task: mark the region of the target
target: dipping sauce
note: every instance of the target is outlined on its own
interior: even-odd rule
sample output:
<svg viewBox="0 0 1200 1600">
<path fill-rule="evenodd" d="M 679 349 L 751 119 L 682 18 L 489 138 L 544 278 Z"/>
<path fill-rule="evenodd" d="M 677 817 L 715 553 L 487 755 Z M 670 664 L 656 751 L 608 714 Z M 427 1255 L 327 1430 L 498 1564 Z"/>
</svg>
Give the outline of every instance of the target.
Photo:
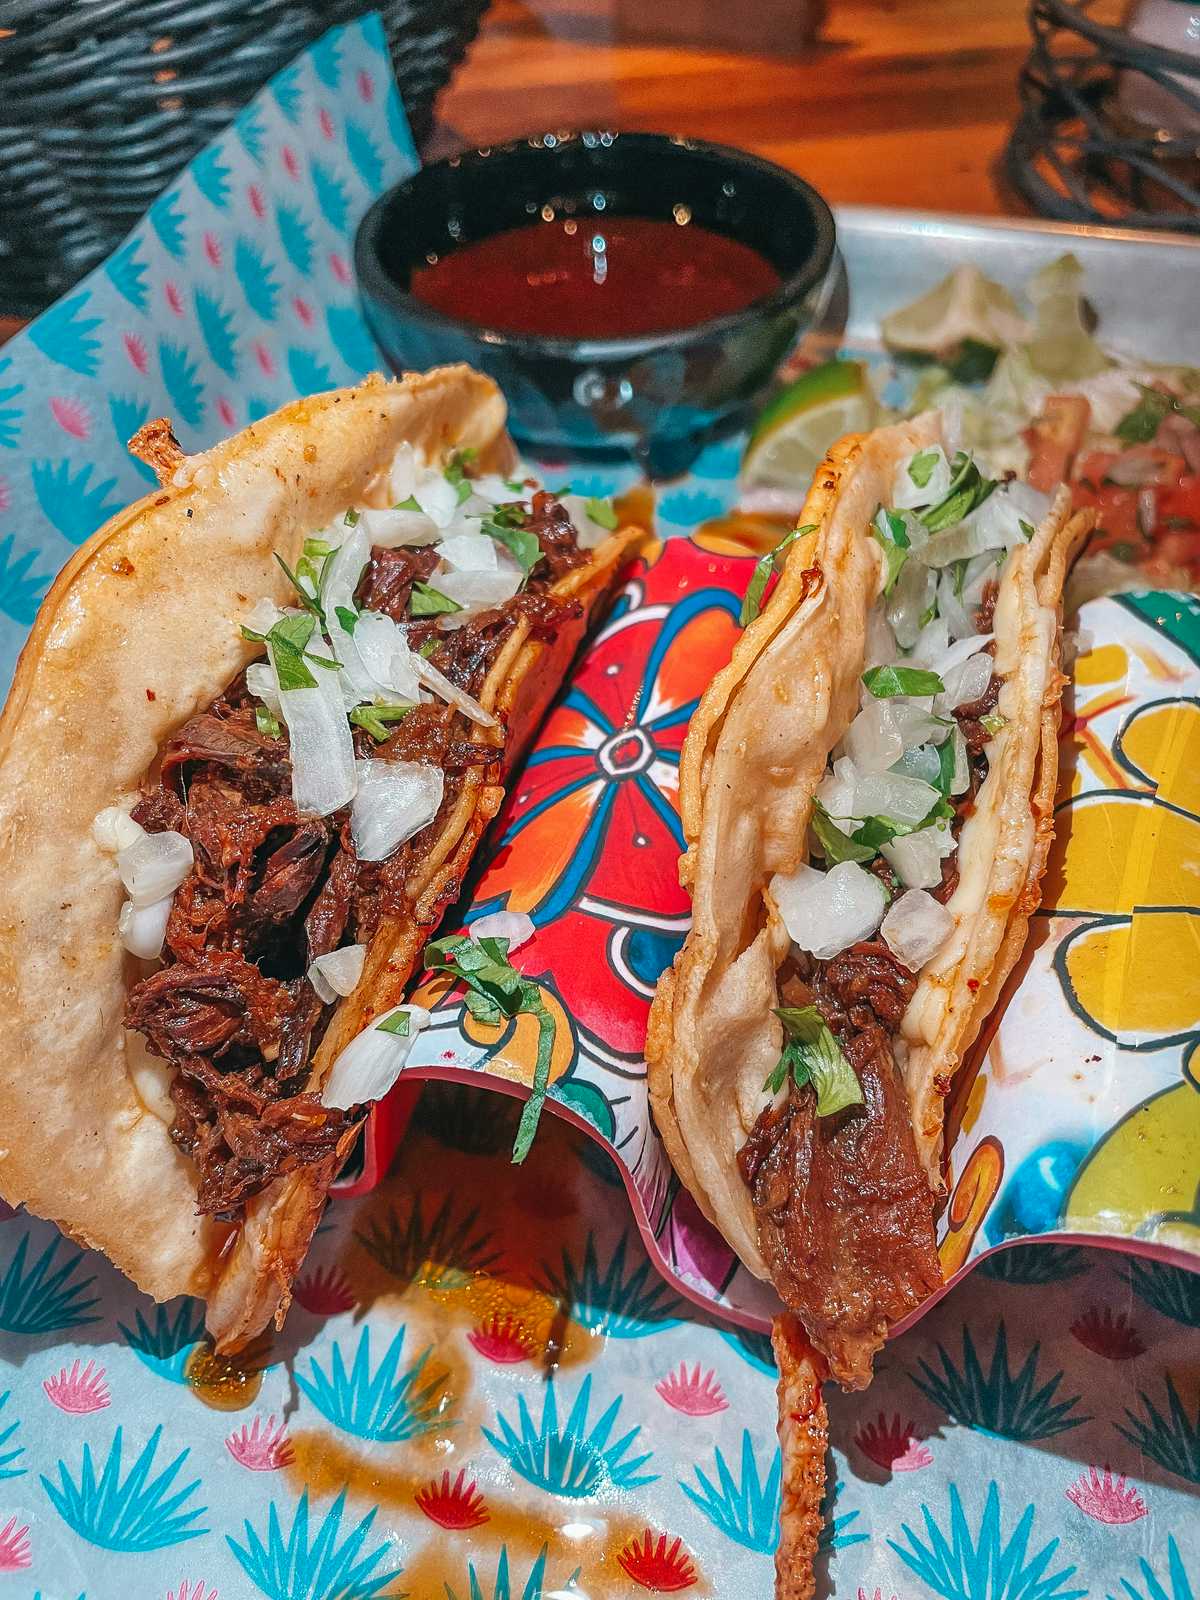
<svg viewBox="0 0 1200 1600">
<path fill-rule="evenodd" d="M 501 331 L 571 338 L 607 338 L 657 333 L 686 328 L 745 307 L 776 289 L 782 280 L 776 268 L 753 248 L 681 217 L 679 222 L 628 216 L 602 217 L 591 215 L 509 229 L 464 246 L 412 271 L 411 294 L 450 317 L 473 321 Z"/>
</svg>

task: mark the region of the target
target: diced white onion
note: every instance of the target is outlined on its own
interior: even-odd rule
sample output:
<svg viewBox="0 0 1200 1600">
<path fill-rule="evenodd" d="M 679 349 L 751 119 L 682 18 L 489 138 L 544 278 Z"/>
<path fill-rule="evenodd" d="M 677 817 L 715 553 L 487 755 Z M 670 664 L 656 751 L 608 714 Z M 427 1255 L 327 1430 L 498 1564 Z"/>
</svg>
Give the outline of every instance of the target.
<svg viewBox="0 0 1200 1600">
<path fill-rule="evenodd" d="M 509 482 L 497 474 L 486 474 L 470 479 L 471 496 L 462 509 L 468 511 L 488 509 L 497 504 L 510 503 L 527 498 L 530 492 L 523 483 L 524 474 L 519 471 L 511 481 L 522 485 L 516 491 L 509 486 Z M 472 506 L 473 501 L 481 502 L 479 506 Z"/>
<path fill-rule="evenodd" d="M 578 546 L 582 549 L 595 548 L 612 535 L 612 530 L 595 521 L 587 512 L 587 497 L 570 493 L 559 497 L 559 502 L 567 513 L 574 527 Z"/>
<path fill-rule="evenodd" d="M 825 774 L 816 790 L 816 797 L 839 829 L 847 834 L 852 833 L 859 824 L 855 819 L 855 802 L 858 774 L 853 762 L 845 755 L 834 760 L 832 771 Z"/>
<path fill-rule="evenodd" d="M 945 453 L 940 446 L 932 446 L 928 448 L 936 454 L 936 461 L 925 486 L 918 486 L 913 479 L 909 469 L 915 456 L 905 459 L 896 470 L 893 484 L 892 505 L 896 510 L 936 505 L 947 496 L 951 482 L 951 471 Z M 923 449 L 915 454 L 927 455 L 929 450 Z"/>
<path fill-rule="evenodd" d="M 423 511 L 395 507 L 386 509 L 365 509 L 360 511 L 357 525 L 364 530 L 372 547 L 389 548 L 424 546 L 436 542 L 439 536 L 439 525 Z"/>
<path fill-rule="evenodd" d="M 885 817 L 897 822 L 912 825 L 923 820 L 940 797 L 938 791 L 928 783 L 894 772 L 861 774 L 856 785 L 854 814 L 859 817 L 876 816 Z"/>
<path fill-rule="evenodd" d="M 970 785 L 970 774 L 968 753 L 965 738 L 960 727 L 956 723 L 953 731 L 954 751 L 954 768 L 950 788 L 951 796 L 956 797 L 967 792 Z"/>
<path fill-rule="evenodd" d="M 353 743 L 342 688 L 343 673 L 308 663 L 315 686 L 280 691 L 281 714 L 289 729 L 293 799 L 299 813 L 306 815 L 330 815 L 354 797 L 356 786 Z M 331 647 L 319 631 L 313 634 L 310 644 L 311 653 L 330 657 Z M 273 647 L 268 643 L 268 656 L 275 671 Z"/>
<path fill-rule="evenodd" d="M 1026 536 L 1021 526 L 1022 521 L 1036 528 L 1046 515 L 1050 504 L 1049 498 L 1018 479 L 999 486 L 961 522 L 933 536 L 921 548 L 915 559 L 928 566 L 941 567 L 954 560 L 976 556 L 985 551 L 1000 548 L 1010 549 L 1025 542 Z"/>
<path fill-rule="evenodd" d="M 870 607 L 867 618 L 865 668 L 895 662 L 899 653 L 898 644 L 887 615 L 880 603 Z"/>
<path fill-rule="evenodd" d="M 940 761 L 937 749 L 930 743 L 923 743 L 906 750 L 892 770 L 903 775 L 915 778 L 934 786 L 940 776 Z"/>
<path fill-rule="evenodd" d="M 388 483 L 389 497 L 393 505 L 398 504 L 413 495 L 417 479 L 417 465 L 412 445 L 406 442 L 398 446 L 390 468 Z"/>
<path fill-rule="evenodd" d="M 531 939 L 536 931 L 533 921 L 527 914 L 503 910 L 487 914 L 470 923 L 467 931 L 473 939 L 488 937 L 507 939 L 510 953 Z"/>
<path fill-rule="evenodd" d="M 437 814 L 444 793 L 444 778 L 441 769 L 427 763 L 379 760 L 357 760 L 357 787 L 351 814 L 351 831 L 359 859 L 377 861 L 386 859 L 404 842 L 425 827 Z"/>
<path fill-rule="evenodd" d="M 418 1033 L 429 1025 L 431 1019 L 428 1010 L 416 1005 L 402 1005 L 393 1008 L 378 1018 L 351 1041 L 334 1062 L 322 1091 L 321 1102 L 327 1108 L 348 1110 L 352 1107 L 379 1099 L 393 1086 L 402 1071 Z M 383 1025 L 402 1012 L 408 1014 L 409 1030 L 405 1036 L 387 1031 Z"/>
<path fill-rule="evenodd" d="M 351 944 L 317 957 L 310 965 L 307 975 L 312 986 L 324 1004 L 333 1004 L 338 998 L 350 995 L 361 979 L 366 953 L 365 944 Z"/>
<path fill-rule="evenodd" d="M 438 553 L 443 562 L 457 570 L 477 572 L 495 572 L 497 568 L 497 546 L 494 540 L 478 532 L 465 530 L 447 535 L 440 544 Z"/>
<path fill-rule="evenodd" d="M 123 946 L 131 955 L 146 960 L 157 959 L 161 952 L 173 899 L 169 894 L 144 906 L 135 906 L 132 900 L 124 901 L 118 922 L 118 933 Z"/>
<path fill-rule="evenodd" d="M 145 831 L 124 809 L 117 807 L 105 807 L 94 819 L 92 831 L 94 841 L 104 853 L 113 855 L 132 846 L 143 836 Z"/>
<path fill-rule="evenodd" d="M 456 488 L 438 471 L 427 469 L 419 473 L 412 493 L 421 509 L 439 528 L 446 529 L 454 519 L 459 509 L 459 500 Z"/>
<path fill-rule="evenodd" d="M 827 959 L 855 943 L 870 937 L 876 931 L 888 900 L 880 880 L 854 862 L 842 862 L 823 874 L 806 865 L 790 876 L 774 875 L 769 887 L 791 940 L 801 949 L 809 952 L 817 959 Z"/>
<path fill-rule="evenodd" d="M 940 715 L 945 715 L 962 705 L 978 700 L 986 691 L 994 670 L 994 662 L 991 656 L 984 654 L 973 654 L 943 675 L 944 692 L 935 698 L 935 710 Z"/>
<path fill-rule="evenodd" d="M 420 681 L 446 702 L 455 706 L 470 720 L 481 727 L 498 727 L 497 719 L 484 709 L 475 699 L 455 685 L 426 659 L 417 654 L 414 663 Z"/>
<path fill-rule="evenodd" d="M 141 909 L 161 899 L 170 897 L 191 871 L 194 859 L 193 849 L 189 839 L 177 832 L 168 830 L 156 833 L 141 832 L 141 836 L 120 851 L 117 858 L 120 875 L 134 909 Z"/>
<path fill-rule="evenodd" d="M 275 602 L 264 596 L 254 606 L 240 621 L 251 630 L 265 635 L 285 614 Z"/>
<path fill-rule="evenodd" d="M 274 672 L 267 662 L 256 662 L 247 667 L 245 675 L 246 687 L 251 695 L 265 704 L 277 717 L 281 711 L 281 704 Z"/>
<path fill-rule="evenodd" d="M 848 758 L 863 772 L 878 772 L 887 770 L 901 758 L 904 748 L 902 736 L 891 709 L 891 702 L 868 696 L 865 704 L 849 726 L 843 738 L 843 748 Z"/>
<path fill-rule="evenodd" d="M 922 627 L 921 619 L 933 603 L 937 586 L 936 574 L 928 568 L 909 560 L 904 566 L 887 603 L 887 618 L 894 632 L 897 645 L 909 650 L 917 643 Z M 879 661 L 896 659 L 895 653 Z"/>
<path fill-rule="evenodd" d="M 940 672 L 940 663 L 950 645 L 948 627 L 944 618 L 937 616 L 920 629 L 909 658 L 909 664 Z"/>
<path fill-rule="evenodd" d="M 983 653 L 991 635 L 973 634 L 950 643 L 931 661 L 931 669 L 938 673 L 945 683 L 947 675 L 973 655 Z"/>
<path fill-rule="evenodd" d="M 939 572 L 937 586 L 937 601 L 938 613 L 946 622 L 950 639 L 957 640 L 974 633 L 976 629 L 973 616 L 965 601 L 965 594 L 961 594 L 956 587 L 954 572 L 948 567 Z"/>
<path fill-rule="evenodd" d="M 883 919 L 880 929 L 881 936 L 897 960 L 916 973 L 936 954 L 954 927 L 954 916 L 922 888 L 908 890 L 895 901 Z"/>
<path fill-rule="evenodd" d="M 420 658 L 409 648 L 406 631 L 392 618 L 382 613 L 366 611 L 360 613 L 353 637 L 354 652 L 366 684 L 371 688 L 370 699 L 391 704 L 415 704 L 419 699 Z"/>
<path fill-rule="evenodd" d="M 882 847 L 884 857 L 894 869 L 906 888 L 933 888 L 941 883 L 941 861 L 955 850 L 956 843 L 946 821 L 940 821 L 932 826 L 898 837 Z"/>
<path fill-rule="evenodd" d="M 519 592 L 524 575 L 520 566 L 509 553 L 489 537 L 473 532 L 461 532 L 443 540 L 438 552 L 444 564 L 431 580 L 432 586 L 467 609 L 500 604 Z"/>
</svg>

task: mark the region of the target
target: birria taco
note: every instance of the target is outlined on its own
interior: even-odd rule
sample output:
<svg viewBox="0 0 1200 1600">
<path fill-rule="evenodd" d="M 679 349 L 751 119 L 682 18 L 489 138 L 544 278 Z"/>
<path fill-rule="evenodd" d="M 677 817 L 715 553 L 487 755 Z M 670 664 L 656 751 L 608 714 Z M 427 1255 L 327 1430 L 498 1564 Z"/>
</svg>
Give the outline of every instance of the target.
<svg viewBox="0 0 1200 1600">
<path fill-rule="evenodd" d="M 286 1307 L 291 1282 L 368 1105 L 392 1083 L 426 1014 L 401 1004 L 406 983 L 501 799 L 503 775 L 563 679 L 591 612 L 610 589 L 634 530 L 618 531 L 612 506 L 515 482 L 502 398 L 491 381 L 459 366 L 300 400 L 199 456 L 184 458 L 164 422 L 144 428 L 132 447 L 157 468 L 163 487 L 112 520 L 81 548 L 49 592 L 21 658 L 0 728 L 0 851 L 6 898 L 0 952 L 6 1047 L 0 1075 L 0 1191 L 104 1253 L 155 1298 L 200 1295 L 219 1346 L 236 1350 Z"/>
<path fill-rule="evenodd" d="M 778 582 L 693 717 L 681 766 L 681 804 L 687 847 L 680 873 L 695 902 L 692 931 L 656 994 L 647 1049 L 653 1113 L 680 1178 L 750 1270 L 773 1283 L 834 1377 L 847 1387 L 863 1387 L 886 1332 L 941 1284 L 933 1224 L 942 1177 L 943 1108 L 956 1073 L 1022 949 L 1052 834 L 1060 692 L 1061 594 L 1067 565 L 1091 525 L 1091 513 L 1071 515 L 1066 490 L 1052 501 L 1017 481 L 993 481 L 947 444 L 940 415 L 933 413 L 836 444 L 817 473 L 796 532 L 776 555 Z M 753 614 L 771 571 L 766 558 L 747 598 Z"/>
</svg>

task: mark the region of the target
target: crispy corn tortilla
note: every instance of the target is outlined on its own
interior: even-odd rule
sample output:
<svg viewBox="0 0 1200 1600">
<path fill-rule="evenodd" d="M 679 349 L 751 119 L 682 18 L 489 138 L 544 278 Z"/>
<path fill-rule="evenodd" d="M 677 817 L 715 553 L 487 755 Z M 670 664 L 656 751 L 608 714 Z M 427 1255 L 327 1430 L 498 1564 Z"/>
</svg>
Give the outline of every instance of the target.
<svg viewBox="0 0 1200 1600">
<path fill-rule="evenodd" d="M 753 1207 L 735 1159 L 764 1105 L 763 1086 L 783 1048 L 776 974 L 791 944 L 766 888 L 773 874 L 794 872 L 804 860 L 812 798 L 832 750 L 857 712 L 868 615 L 882 585 L 882 557 L 869 525 L 878 505 L 889 503 L 895 470 L 915 451 L 942 440 L 940 415 L 930 412 L 908 422 L 839 441 L 818 470 L 798 524 L 815 528 L 792 546 L 769 602 L 746 630 L 692 719 L 681 763 L 681 810 L 687 849 L 680 866 L 681 881 L 693 894 L 693 927 L 671 970 L 662 976 L 651 1014 L 646 1050 L 654 1118 L 681 1179 L 751 1272 L 770 1278 L 758 1245 Z M 1056 776 L 1062 586 L 1071 555 L 1093 525 L 1090 512 L 1071 517 L 1065 489 L 1030 543 L 1015 552 L 1004 570 L 995 612 L 996 671 L 1007 676 L 998 704 L 1009 725 L 988 745 L 991 770 L 959 839 L 960 884 L 947 904 L 957 923 L 944 949 L 923 969 L 897 1044 L 920 1154 L 933 1190 L 940 1193 L 943 1106 L 954 1075 L 1021 950 L 1049 849 Z"/>
<path fill-rule="evenodd" d="M 9 1034 L 0 1080 L 0 1192 L 101 1251 L 156 1300 L 189 1293 L 209 1301 L 209 1327 L 224 1349 L 236 1349 L 283 1307 L 332 1179 L 352 1140 L 330 1162 L 282 1178 L 249 1205 L 244 1228 L 197 1217 L 195 1168 L 169 1139 L 167 1072 L 122 1025 L 126 989 L 148 967 L 125 954 L 116 932 L 123 890 L 111 861 L 92 840 L 92 821 L 103 807 L 132 805 L 171 733 L 220 694 L 258 652 L 240 636 L 236 620 L 262 595 L 287 605 L 290 591 L 273 553 L 294 564 L 304 539 L 352 504 L 384 504 L 382 480 L 404 441 L 432 461 L 469 446 L 485 465 L 503 467 L 511 457 L 502 396 L 491 381 L 460 365 L 299 400 L 196 458 L 181 459 L 165 422 L 144 431 L 138 446 L 164 477 L 164 486 L 113 519 L 80 549 L 51 588 L 23 652 L 0 726 L 0 859 L 8 906 L 0 930 L 0 994 Z M 318 1089 L 338 1052 L 371 1019 L 397 1002 L 444 907 L 456 895 L 473 850 L 503 794 L 500 760 L 473 771 L 411 889 L 412 912 L 380 927 L 358 989 L 335 1013 L 313 1064 L 309 1088 Z M 528 736 L 570 662 L 591 605 L 607 590 L 636 529 L 612 534 L 551 592 L 579 597 L 585 613 L 548 644 L 532 640 L 520 621 L 488 678 L 480 699 L 507 727 L 506 761 Z M 471 737 L 495 743 L 494 731 L 474 728 Z"/>
</svg>

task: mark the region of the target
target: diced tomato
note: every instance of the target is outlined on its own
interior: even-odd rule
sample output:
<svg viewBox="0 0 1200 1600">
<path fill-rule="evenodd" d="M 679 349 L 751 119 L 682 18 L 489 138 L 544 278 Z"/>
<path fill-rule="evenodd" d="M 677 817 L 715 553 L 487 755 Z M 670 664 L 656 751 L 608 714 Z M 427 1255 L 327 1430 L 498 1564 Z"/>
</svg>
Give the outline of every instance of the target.
<svg viewBox="0 0 1200 1600">
<path fill-rule="evenodd" d="M 1120 486 L 1107 481 L 1108 471 L 1119 458 L 1115 453 L 1092 452 L 1077 463 L 1072 489 L 1075 506 L 1097 508 L 1098 520 L 1089 548 L 1093 551 L 1118 547 L 1117 554 L 1131 560 L 1146 548 L 1137 523 L 1137 490 Z"/>
<path fill-rule="evenodd" d="M 1041 414 L 1023 434 L 1030 451 L 1030 460 L 1026 475 L 1030 485 L 1043 492 L 1049 492 L 1069 477 L 1071 464 L 1085 437 L 1090 419 L 1090 403 L 1085 397 L 1076 395 L 1051 395 L 1045 400 Z"/>
<path fill-rule="evenodd" d="M 1176 583 L 1180 570 L 1190 573 L 1193 583 L 1200 577 L 1200 475 L 1186 473 L 1184 458 L 1151 446 L 1136 446 L 1122 452 L 1092 452 L 1078 461 L 1072 488 L 1075 505 L 1096 507 L 1099 521 L 1088 548 L 1093 552 L 1104 551 L 1137 564 L 1151 580 L 1157 577 Z M 1143 479 L 1142 487 L 1155 488 L 1155 526 L 1148 537 L 1140 530 L 1137 515 L 1139 486 L 1124 487 L 1109 481 L 1114 466 L 1125 475 L 1131 462 L 1144 468 L 1137 475 Z"/>
</svg>

